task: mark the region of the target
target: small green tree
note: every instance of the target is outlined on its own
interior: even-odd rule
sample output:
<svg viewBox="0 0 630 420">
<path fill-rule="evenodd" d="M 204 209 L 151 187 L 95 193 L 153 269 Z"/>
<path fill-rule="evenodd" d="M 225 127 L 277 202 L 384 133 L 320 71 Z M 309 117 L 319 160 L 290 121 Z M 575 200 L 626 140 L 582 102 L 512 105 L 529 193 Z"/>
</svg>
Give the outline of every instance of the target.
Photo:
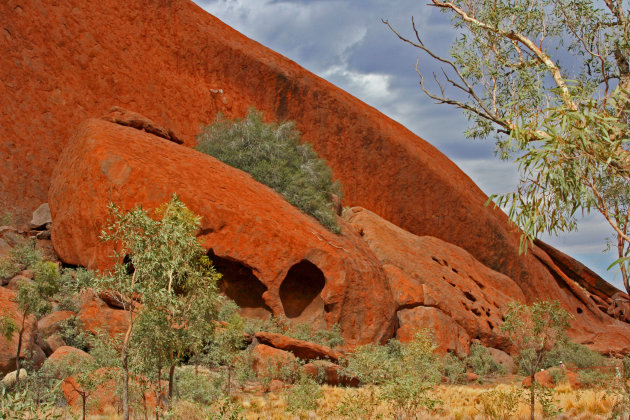
<svg viewBox="0 0 630 420">
<path fill-rule="evenodd" d="M 225 387 L 225 393 L 229 398 L 231 390 L 232 375 L 236 365 L 243 356 L 242 351 L 245 343 L 244 330 L 244 324 L 243 320 L 238 312 L 238 307 L 233 301 L 225 300 L 221 307 L 218 317 L 222 324 L 215 329 L 214 338 L 209 344 L 206 349 L 206 358 L 209 363 L 213 365 L 223 367 L 226 372 Z"/>
<path fill-rule="evenodd" d="M 262 114 L 252 108 L 245 119 L 232 122 L 220 116 L 215 124 L 206 127 L 198 137 L 197 149 L 218 159 L 229 165 L 250 173 L 258 181 L 267 185 L 283 195 L 286 200 L 303 212 L 316 218 L 323 225 L 335 233 L 340 233 L 332 200 L 334 194 L 341 200 L 341 185 L 337 182 L 333 182 L 331 170 L 324 160 L 320 159 L 309 143 L 300 143 L 300 134 L 291 121 L 279 124 L 271 123 L 267 124 L 262 122 Z"/>
<path fill-rule="evenodd" d="M 534 420 L 535 396 L 535 374 L 543 367 L 546 357 L 554 348 L 558 342 L 564 339 L 565 332 L 568 327 L 571 315 L 561 307 L 558 301 L 541 301 L 529 305 L 525 305 L 518 302 L 512 302 L 508 307 L 505 317 L 505 321 L 501 326 L 501 330 L 506 333 L 516 349 L 521 369 L 531 378 L 530 394 L 530 418 Z"/>
<path fill-rule="evenodd" d="M 169 369 L 169 395 L 172 395 L 174 370 L 179 359 L 184 353 L 190 337 L 209 333 L 216 318 L 217 294 L 216 282 L 219 276 L 213 268 L 195 236 L 200 223 L 200 217 L 189 211 L 177 196 L 173 195 L 170 201 L 153 211 L 154 219 L 140 207 L 125 213 L 114 205 L 110 205 L 111 225 L 103 232 L 102 239 L 115 242 L 119 248 L 113 255 L 117 262 L 111 272 L 96 278 L 93 283 L 97 289 L 111 291 L 128 314 L 128 328 L 123 337 L 119 355 L 123 374 L 122 398 L 124 419 L 129 420 L 129 385 L 132 357 L 144 358 L 146 367 L 152 359 L 159 370 L 166 364 Z M 136 317 L 141 334 L 136 337 Z M 142 307 L 134 300 L 141 296 Z M 145 349 L 139 343 L 146 344 Z"/>
<path fill-rule="evenodd" d="M 48 261 L 41 261 L 35 265 L 35 275 L 32 281 L 23 280 L 19 283 L 15 300 L 21 313 L 20 319 L 11 326 L 11 320 L 5 316 L 3 322 L 4 326 L 2 328 L 6 338 L 10 337 L 9 331 L 17 329 L 18 339 L 16 351 L 16 381 L 19 381 L 21 365 L 21 354 L 23 342 L 23 336 L 28 324 L 29 317 L 33 317 L 37 321 L 52 310 L 51 298 L 58 290 L 59 269 L 56 263 Z"/>
</svg>

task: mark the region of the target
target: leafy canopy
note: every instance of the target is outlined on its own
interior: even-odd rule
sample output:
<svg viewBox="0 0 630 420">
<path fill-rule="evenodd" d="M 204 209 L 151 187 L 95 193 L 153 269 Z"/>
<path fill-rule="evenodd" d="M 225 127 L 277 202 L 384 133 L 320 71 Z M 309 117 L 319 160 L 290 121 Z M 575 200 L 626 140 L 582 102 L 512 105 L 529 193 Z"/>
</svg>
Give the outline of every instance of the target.
<svg viewBox="0 0 630 420">
<path fill-rule="evenodd" d="M 339 183 L 332 180 L 332 172 L 324 160 L 320 159 L 309 143 L 300 143 L 300 135 L 293 122 L 273 123 L 263 123 L 262 114 L 252 108 L 244 119 L 232 122 L 219 115 L 216 124 L 205 127 L 199 135 L 197 149 L 216 158 L 229 165 L 249 173 L 258 181 L 272 188 L 279 193 L 290 203 L 305 213 L 314 217 L 323 225 L 335 233 L 340 232 L 332 202 L 332 194 L 341 198 L 341 187 Z"/>
<path fill-rule="evenodd" d="M 431 0 L 430 5 L 448 14 L 458 35 L 448 57 L 441 57 L 423 42 L 418 29 L 412 21 L 416 39 L 405 38 L 390 26 L 399 38 L 415 47 L 442 66 L 442 73 L 433 77 L 434 85 L 425 79 L 420 60 L 416 67 L 423 91 L 436 102 L 457 107 L 469 118 L 470 126 L 466 134 L 472 138 L 495 137 L 497 154 L 502 158 L 515 160 L 520 170 L 520 184 L 515 192 L 490 197 L 497 205 L 507 207 L 510 218 L 523 230 L 522 251 L 541 232 L 555 233 L 576 229 L 580 212 L 598 211 L 613 229 L 625 288 L 629 291 L 627 269 L 630 253 L 630 163 L 628 127 L 630 96 L 630 16 L 626 2 L 609 0 Z"/>
</svg>

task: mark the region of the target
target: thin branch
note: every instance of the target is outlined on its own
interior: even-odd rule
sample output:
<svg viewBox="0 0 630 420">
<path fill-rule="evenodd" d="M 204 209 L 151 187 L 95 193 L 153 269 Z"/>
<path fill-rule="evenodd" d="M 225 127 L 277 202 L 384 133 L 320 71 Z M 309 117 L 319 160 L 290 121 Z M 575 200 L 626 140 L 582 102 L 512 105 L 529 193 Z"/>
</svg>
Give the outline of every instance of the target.
<svg viewBox="0 0 630 420">
<path fill-rule="evenodd" d="M 450 9 L 460 16 L 463 21 L 467 22 L 493 33 L 497 34 L 508 39 L 514 40 L 520 43 L 529 49 L 538 59 L 541 63 L 545 65 L 550 72 L 556 84 L 562 92 L 563 99 L 570 109 L 577 109 L 576 105 L 571 101 L 569 90 L 558 67 L 549 56 L 542 51 L 534 42 L 524 35 L 514 31 L 507 31 L 499 29 L 480 21 L 466 13 L 463 9 L 450 2 L 432 0 L 433 5 L 439 8 Z"/>
</svg>

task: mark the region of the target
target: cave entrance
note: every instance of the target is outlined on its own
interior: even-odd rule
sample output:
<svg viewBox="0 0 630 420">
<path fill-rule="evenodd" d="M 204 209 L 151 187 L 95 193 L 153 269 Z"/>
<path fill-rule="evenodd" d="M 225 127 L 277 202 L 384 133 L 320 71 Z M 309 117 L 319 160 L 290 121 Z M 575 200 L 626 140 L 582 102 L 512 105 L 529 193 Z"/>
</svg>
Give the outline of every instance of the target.
<svg viewBox="0 0 630 420">
<path fill-rule="evenodd" d="M 290 268 L 280 287 L 279 293 L 286 317 L 291 320 L 296 320 L 299 322 L 308 322 L 315 328 L 325 328 L 324 311 L 324 302 L 320 295 L 325 285 L 326 280 L 321 270 L 309 261 L 303 260 Z"/>
<path fill-rule="evenodd" d="M 237 261 L 217 256 L 210 250 L 208 255 L 217 271 L 223 275 L 218 284 L 219 290 L 225 295 L 234 301 L 239 306 L 241 315 L 249 318 L 268 319 L 272 312 L 263 299 L 262 295 L 267 289 L 265 285 L 253 274 L 252 269 Z"/>
</svg>

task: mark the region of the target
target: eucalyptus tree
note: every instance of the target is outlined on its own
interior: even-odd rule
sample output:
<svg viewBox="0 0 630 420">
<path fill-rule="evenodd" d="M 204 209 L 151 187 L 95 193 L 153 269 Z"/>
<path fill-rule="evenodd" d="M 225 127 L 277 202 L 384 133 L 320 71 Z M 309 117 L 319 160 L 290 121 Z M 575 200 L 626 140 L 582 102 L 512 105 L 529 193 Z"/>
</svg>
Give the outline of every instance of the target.
<svg viewBox="0 0 630 420">
<path fill-rule="evenodd" d="M 530 393 L 530 418 L 534 420 L 535 396 L 536 385 L 535 380 L 535 375 L 543 366 L 546 357 L 558 344 L 566 339 L 565 332 L 569 325 L 571 315 L 561 307 L 559 301 L 541 301 L 529 305 L 525 305 L 518 302 L 511 302 L 505 315 L 505 322 L 501 325 L 501 329 L 511 341 L 518 354 L 519 366 L 531 380 Z"/>
<path fill-rule="evenodd" d="M 577 214 L 594 210 L 602 215 L 614 232 L 619 264 L 626 290 L 630 291 L 628 272 L 630 236 L 630 157 L 628 149 L 628 133 L 630 77 L 630 20 L 627 2 L 619 0 L 431 0 L 430 5 L 449 15 L 457 35 L 448 57 L 442 56 L 424 42 L 413 18 L 414 37 L 405 37 L 384 20 L 400 39 L 419 49 L 421 54 L 441 66 L 441 73 L 432 75 L 433 82 L 429 83 L 423 70 L 424 60 L 418 59 L 416 67 L 423 92 L 437 102 L 461 109 L 471 123 L 465 135 L 472 138 L 495 137 L 497 154 L 502 158 L 515 160 L 519 166 L 520 182 L 515 192 L 489 197 L 496 205 L 505 206 L 511 219 L 522 228 L 521 252 L 541 232 L 555 233 L 577 229 Z"/>
<path fill-rule="evenodd" d="M 172 393 L 172 374 L 178 359 L 195 337 L 201 336 L 213 328 L 217 310 L 218 294 L 216 283 L 219 277 L 195 236 L 200 224 L 200 217 L 191 212 L 175 194 L 171 200 L 150 213 L 139 207 L 125 213 L 114 205 L 109 205 L 112 222 L 102 234 L 102 240 L 112 241 L 117 244 L 114 256 L 117 262 L 110 272 L 97 278 L 94 282 L 98 289 L 110 291 L 127 313 L 128 327 L 124 335 L 119 353 L 123 375 L 122 398 L 124 419 L 129 419 L 129 387 L 130 371 L 138 370 L 132 364 L 144 356 L 146 362 L 154 361 L 157 369 L 167 365 L 170 371 L 170 388 Z"/>
</svg>

